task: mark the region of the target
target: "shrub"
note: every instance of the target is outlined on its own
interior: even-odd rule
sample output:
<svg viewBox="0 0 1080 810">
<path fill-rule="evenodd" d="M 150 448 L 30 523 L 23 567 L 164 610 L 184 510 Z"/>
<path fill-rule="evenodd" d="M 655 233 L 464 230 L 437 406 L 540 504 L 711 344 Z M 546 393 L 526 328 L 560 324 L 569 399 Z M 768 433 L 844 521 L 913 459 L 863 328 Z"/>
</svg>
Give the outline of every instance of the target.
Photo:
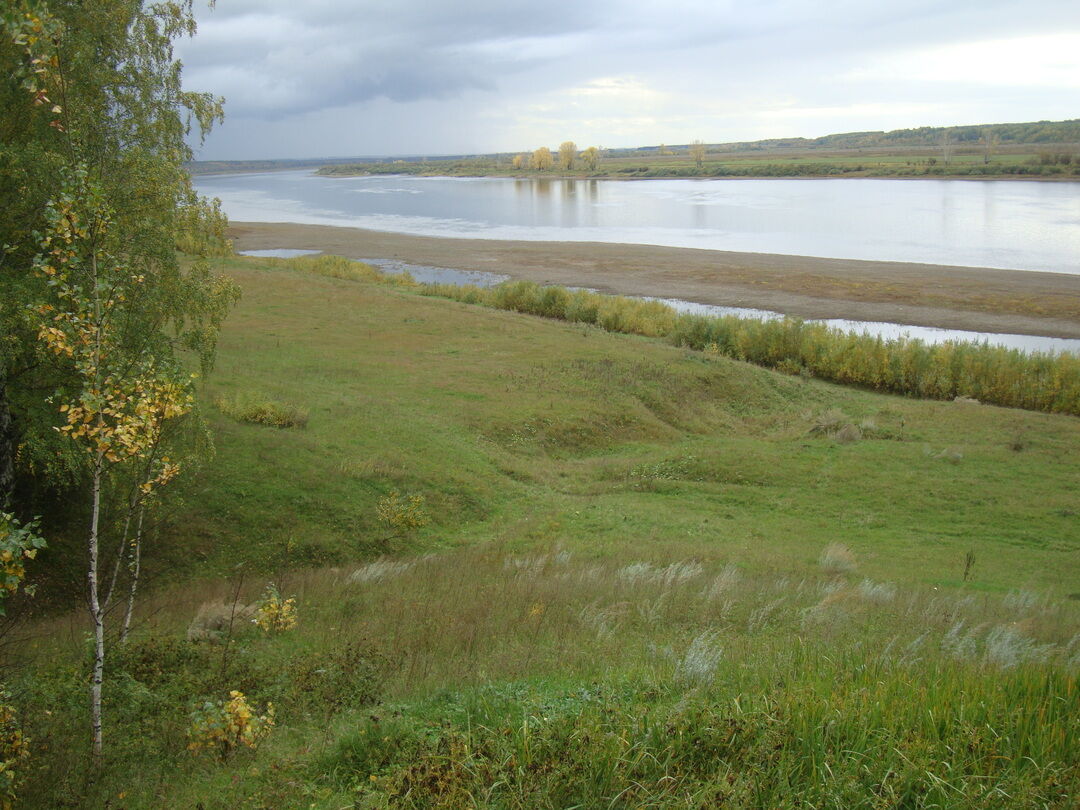
<svg viewBox="0 0 1080 810">
<path fill-rule="evenodd" d="M 295 598 L 283 599 L 275 586 L 269 585 L 266 589 L 263 600 L 257 605 L 252 621 L 266 633 L 280 633 L 294 629 L 297 623 Z"/>
<path fill-rule="evenodd" d="M 427 525 L 430 521 L 425 508 L 425 499 L 423 495 L 416 494 L 408 496 L 403 496 L 395 490 L 388 495 L 379 499 L 376 508 L 377 517 L 396 535 L 400 536 Z"/>
<path fill-rule="evenodd" d="M 239 422 L 271 426 L 279 428 L 306 427 L 308 420 L 308 412 L 301 408 L 267 399 L 248 395 L 236 395 L 230 398 L 220 396 L 214 400 L 214 404 L 222 413 Z"/>
<path fill-rule="evenodd" d="M 351 641 L 329 651 L 314 652 L 298 657 L 288 672 L 290 703 L 315 709 L 327 715 L 376 703 L 379 699 L 388 666 L 386 658 L 371 645 L 363 642 Z"/>
<path fill-rule="evenodd" d="M 12 806 L 17 797 L 17 791 L 24 778 L 22 767 L 30 755 L 29 741 L 24 735 L 18 722 L 15 710 L 9 703 L 10 695 L 4 690 L 0 689 L 0 799 L 4 808 Z"/>
<path fill-rule="evenodd" d="M 241 691 L 232 690 L 228 701 L 208 701 L 192 712 L 188 749 L 194 753 L 211 749 L 224 761 L 242 746 L 253 749 L 269 734 L 274 724 L 272 704 L 268 704 L 265 714 L 257 716 Z"/>
</svg>

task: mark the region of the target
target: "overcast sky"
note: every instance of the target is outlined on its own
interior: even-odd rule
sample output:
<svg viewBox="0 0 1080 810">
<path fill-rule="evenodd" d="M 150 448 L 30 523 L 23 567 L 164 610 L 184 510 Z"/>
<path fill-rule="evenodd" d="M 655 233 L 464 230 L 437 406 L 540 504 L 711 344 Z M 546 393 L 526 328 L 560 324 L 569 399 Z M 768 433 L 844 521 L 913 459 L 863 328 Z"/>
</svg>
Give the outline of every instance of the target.
<svg viewBox="0 0 1080 810">
<path fill-rule="evenodd" d="M 226 98 L 226 120 L 198 152 L 202 159 L 230 159 L 524 151 L 565 141 L 608 147 L 715 142 L 855 131 L 1080 117 L 1080 0 L 547 0 L 219 0 L 212 10 L 200 3 L 198 36 L 179 44 L 187 89 L 211 91 Z"/>
</svg>

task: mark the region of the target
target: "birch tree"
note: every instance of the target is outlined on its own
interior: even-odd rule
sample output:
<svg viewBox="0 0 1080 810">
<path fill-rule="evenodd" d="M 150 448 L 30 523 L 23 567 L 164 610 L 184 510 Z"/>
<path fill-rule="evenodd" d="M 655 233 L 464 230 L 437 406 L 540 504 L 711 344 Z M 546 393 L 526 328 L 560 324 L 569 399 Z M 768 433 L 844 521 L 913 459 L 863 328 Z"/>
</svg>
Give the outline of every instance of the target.
<svg viewBox="0 0 1080 810">
<path fill-rule="evenodd" d="M 171 42 L 195 31 L 190 0 L 168 1 L 145 6 L 138 0 L 98 0 L 93 3 L 45 3 L 23 0 L 3 11 L 0 65 L 13 79 L 0 93 L 5 149 L 0 168 L 0 198 L 12 202 L 12 214 L 0 224 L 0 282 L 3 286 L 5 338 L 0 355 L 0 405 L 17 415 L 25 467 L 13 475 L 64 490 L 68 500 L 85 497 L 86 603 L 93 628 L 94 658 L 90 695 L 92 748 L 97 756 L 103 752 L 103 678 L 106 661 L 106 614 L 125 573 L 129 581 L 125 626 L 129 626 L 141 545 L 140 519 L 147 501 L 179 474 L 183 466 L 171 451 L 168 428 L 194 408 L 193 377 L 181 358 L 195 356 L 202 372 L 210 369 L 220 322 L 237 295 L 234 284 L 213 274 L 205 261 L 181 264 L 175 252 L 179 241 L 200 252 L 221 242 L 221 213 L 195 195 L 182 164 L 192 156 L 186 138 L 193 124 L 204 133 L 221 116 L 221 99 L 184 92 Z M 112 504 L 106 495 L 123 490 L 126 482 L 131 494 Z M 42 401 L 40 389 L 56 392 Z"/>
</svg>

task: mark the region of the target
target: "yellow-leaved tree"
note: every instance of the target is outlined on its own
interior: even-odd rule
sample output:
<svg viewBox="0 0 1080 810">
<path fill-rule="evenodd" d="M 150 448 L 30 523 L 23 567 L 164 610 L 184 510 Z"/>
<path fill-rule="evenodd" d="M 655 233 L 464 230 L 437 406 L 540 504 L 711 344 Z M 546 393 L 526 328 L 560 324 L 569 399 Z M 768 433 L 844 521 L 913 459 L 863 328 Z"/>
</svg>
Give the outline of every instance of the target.
<svg viewBox="0 0 1080 810">
<path fill-rule="evenodd" d="M 559 157 L 559 165 L 562 170 L 569 171 L 573 169 L 575 158 L 577 154 L 577 149 L 576 144 L 572 141 L 566 141 L 559 145 L 558 153 Z"/>
<path fill-rule="evenodd" d="M 553 164 L 553 157 L 550 151 L 547 147 L 540 147 L 533 152 L 531 157 L 530 164 L 531 168 L 540 171 L 545 171 L 550 170 Z"/>
<path fill-rule="evenodd" d="M 591 172 L 596 170 L 599 164 L 600 156 L 600 150 L 595 146 L 590 146 L 581 153 L 580 157 L 586 169 Z"/>
<path fill-rule="evenodd" d="M 94 754 L 102 754 L 102 691 L 106 652 L 106 613 L 126 580 L 129 600 L 120 635 L 127 635 L 136 590 L 145 507 L 182 469 L 176 426 L 193 422 L 193 374 L 185 365 L 193 358 L 204 372 L 211 366 L 219 325 L 238 294 L 234 283 L 212 273 L 203 257 L 180 262 L 176 245 L 203 256 L 221 249 L 224 220 L 218 209 L 195 195 L 183 164 L 192 155 L 187 139 L 193 121 L 203 133 L 221 114 L 221 99 L 182 90 L 180 64 L 173 58 L 172 41 L 196 30 L 190 0 L 166 0 L 150 4 L 117 0 L 47 5 L 39 0 L 17 0 L 0 14 L 0 65 L 17 80 L 0 100 L 5 130 L 5 160 L 0 162 L 0 197 L 18 213 L 0 222 L 3 346 L 0 355 L 0 404 L 16 413 L 27 467 L 15 471 L 27 486 L 49 487 L 60 470 L 72 518 L 85 513 L 86 599 L 93 628 L 94 647 L 90 710 Z M 41 389 L 55 392 L 42 402 Z"/>
</svg>

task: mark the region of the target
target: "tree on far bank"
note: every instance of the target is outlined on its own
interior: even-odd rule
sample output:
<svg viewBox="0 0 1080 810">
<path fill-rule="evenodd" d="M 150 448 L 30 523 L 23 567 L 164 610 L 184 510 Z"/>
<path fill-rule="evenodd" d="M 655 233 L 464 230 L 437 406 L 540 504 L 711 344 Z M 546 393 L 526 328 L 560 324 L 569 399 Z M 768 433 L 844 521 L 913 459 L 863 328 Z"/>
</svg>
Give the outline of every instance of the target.
<svg viewBox="0 0 1080 810">
<path fill-rule="evenodd" d="M 512 168 L 516 170 L 527 168 L 529 160 L 528 156 L 524 154 L 516 154 L 512 160 Z"/>
<path fill-rule="evenodd" d="M 983 131 L 982 138 L 984 164 L 990 164 L 994 146 L 997 144 L 998 140 L 997 136 L 992 128 L 987 128 Z"/>
<path fill-rule="evenodd" d="M 546 171 L 551 169 L 553 164 L 553 155 L 547 147 L 541 147 L 533 151 L 530 164 L 533 169 L 540 171 Z"/>
<path fill-rule="evenodd" d="M 600 150 L 595 146 L 590 146 L 581 153 L 580 157 L 586 169 L 591 172 L 596 171 L 600 158 Z"/>
<path fill-rule="evenodd" d="M 701 141 L 695 140 L 690 144 L 688 152 L 690 156 L 695 162 L 698 169 L 702 168 L 706 151 L 705 146 Z"/>
<path fill-rule="evenodd" d="M 577 154 L 577 148 L 575 143 L 571 141 L 566 141 L 559 145 L 558 153 L 559 157 L 559 165 L 562 170 L 569 171 L 573 169 L 575 158 Z"/>
</svg>

